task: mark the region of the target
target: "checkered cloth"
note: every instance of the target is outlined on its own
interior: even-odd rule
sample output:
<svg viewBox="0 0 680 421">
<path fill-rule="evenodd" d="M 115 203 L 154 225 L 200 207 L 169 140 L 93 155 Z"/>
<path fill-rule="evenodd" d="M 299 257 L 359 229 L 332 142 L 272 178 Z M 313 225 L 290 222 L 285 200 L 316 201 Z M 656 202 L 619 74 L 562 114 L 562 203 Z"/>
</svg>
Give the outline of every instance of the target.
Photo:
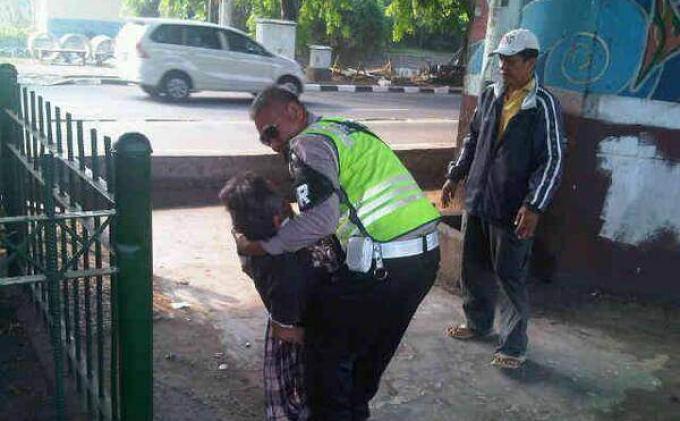
<svg viewBox="0 0 680 421">
<path fill-rule="evenodd" d="M 300 421 L 308 420 L 310 415 L 306 400 L 303 377 L 303 346 L 285 342 L 272 336 L 271 321 L 267 321 L 264 362 L 264 378 L 266 413 L 266 420 L 296 420 Z"/>
</svg>

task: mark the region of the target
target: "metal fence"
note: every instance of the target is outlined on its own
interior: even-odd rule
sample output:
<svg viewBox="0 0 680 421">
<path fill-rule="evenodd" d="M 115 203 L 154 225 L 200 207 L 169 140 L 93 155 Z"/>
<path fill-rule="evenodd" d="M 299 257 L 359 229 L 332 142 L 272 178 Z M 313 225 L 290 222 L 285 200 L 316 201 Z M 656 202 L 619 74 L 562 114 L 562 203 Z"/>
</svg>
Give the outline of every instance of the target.
<svg viewBox="0 0 680 421">
<path fill-rule="evenodd" d="M 86 136 L 82 122 L 17 83 L 14 66 L 0 65 L 0 249 L 5 249 L 5 254 L 0 256 L 0 286 L 24 284 L 49 327 L 55 381 L 55 408 L 58 420 L 65 417 L 65 385 L 72 380 L 91 419 L 147 420 L 152 418 L 152 270 L 150 192 L 150 148 L 148 140 L 140 134 L 125 134 L 114 145 L 108 137 L 101 138 L 93 128 Z"/>
</svg>

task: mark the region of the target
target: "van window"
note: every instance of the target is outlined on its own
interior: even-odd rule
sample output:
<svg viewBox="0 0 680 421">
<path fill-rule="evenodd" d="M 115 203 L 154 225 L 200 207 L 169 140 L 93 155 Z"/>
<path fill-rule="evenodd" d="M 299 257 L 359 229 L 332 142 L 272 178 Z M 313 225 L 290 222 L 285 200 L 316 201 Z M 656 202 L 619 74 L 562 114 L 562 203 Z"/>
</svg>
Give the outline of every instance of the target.
<svg viewBox="0 0 680 421">
<path fill-rule="evenodd" d="M 161 25 L 152 33 L 150 37 L 153 41 L 158 43 L 180 45 L 182 44 L 182 33 L 183 25 Z"/>
<path fill-rule="evenodd" d="M 227 38 L 227 42 L 230 51 L 238 52 L 242 53 L 259 55 L 264 56 L 272 56 L 265 49 L 247 37 L 237 33 L 230 31 L 224 31 L 225 37 Z"/>
<path fill-rule="evenodd" d="M 185 26 L 186 36 L 186 40 L 185 45 L 193 47 L 212 49 L 221 49 L 221 45 L 219 40 L 217 31 L 214 29 L 209 27 L 193 26 Z"/>
</svg>

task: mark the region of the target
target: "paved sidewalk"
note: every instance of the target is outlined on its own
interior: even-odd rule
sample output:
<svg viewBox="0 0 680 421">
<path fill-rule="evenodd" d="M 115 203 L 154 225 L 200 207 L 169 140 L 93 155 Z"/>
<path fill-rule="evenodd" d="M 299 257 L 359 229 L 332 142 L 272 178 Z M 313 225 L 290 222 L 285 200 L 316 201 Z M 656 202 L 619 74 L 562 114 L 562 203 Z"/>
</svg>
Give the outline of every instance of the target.
<svg viewBox="0 0 680 421">
<path fill-rule="evenodd" d="M 624 301 L 595 294 L 575 294 L 567 284 L 541 284 L 532 286 L 534 308 L 530 331 L 530 359 L 523 369 L 514 373 L 501 371 L 489 365 L 494 343 L 490 342 L 458 342 L 443 336 L 442 332 L 448 322 L 462 320 L 461 299 L 436 286 L 424 301 L 385 376 L 379 393 L 372 403 L 374 420 L 565 420 L 678 420 L 680 415 L 680 360 L 676 357 L 680 344 L 680 310 Z M 217 327 L 225 354 L 234 365 L 246 370 L 258 370 L 262 362 L 265 313 L 251 281 L 241 272 L 229 232 L 229 221 L 221 207 L 154 211 L 154 273 L 172 287 L 167 293 L 176 301 L 188 301 L 197 313 L 201 313 Z"/>
</svg>

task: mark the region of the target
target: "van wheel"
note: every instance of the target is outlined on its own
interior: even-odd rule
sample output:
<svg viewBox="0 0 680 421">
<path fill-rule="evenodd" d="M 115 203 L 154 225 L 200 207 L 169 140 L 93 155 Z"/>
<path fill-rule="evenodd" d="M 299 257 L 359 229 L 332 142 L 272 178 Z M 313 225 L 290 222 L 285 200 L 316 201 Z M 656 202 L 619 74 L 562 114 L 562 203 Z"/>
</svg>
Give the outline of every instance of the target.
<svg viewBox="0 0 680 421">
<path fill-rule="evenodd" d="M 303 87 L 300 81 L 296 78 L 292 76 L 283 76 L 278 80 L 278 84 L 284 86 L 296 95 L 300 95 L 303 91 Z"/>
<path fill-rule="evenodd" d="M 157 88 L 149 85 L 140 85 L 141 90 L 153 98 L 157 98 L 161 95 Z"/>
<path fill-rule="evenodd" d="M 190 93 L 191 85 L 188 76 L 178 72 L 173 72 L 166 75 L 161 83 L 162 90 L 166 94 L 168 99 L 174 101 L 181 101 L 187 99 Z"/>
</svg>

